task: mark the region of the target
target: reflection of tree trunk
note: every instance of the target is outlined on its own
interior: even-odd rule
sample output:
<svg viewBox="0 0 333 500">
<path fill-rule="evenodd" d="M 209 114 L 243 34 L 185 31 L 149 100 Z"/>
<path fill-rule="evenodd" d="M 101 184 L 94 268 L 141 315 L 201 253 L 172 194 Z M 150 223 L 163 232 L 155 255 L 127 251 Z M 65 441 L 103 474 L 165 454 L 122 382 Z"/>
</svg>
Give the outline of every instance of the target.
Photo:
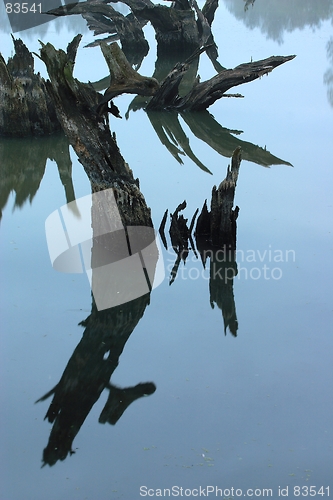
<svg viewBox="0 0 333 500">
<path fill-rule="evenodd" d="M 68 203 L 74 200 L 75 196 L 71 174 L 71 161 L 69 153 L 69 144 L 67 139 L 63 133 L 60 132 L 49 137 L 45 137 L 41 138 L 37 141 L 31 138 L 18 139 L 10 138 L 12 139 L 2 138 L 0 141 L 0 213 L 5 206 L 11 191 L 15 192 L 16 196 L 14 206 L 20 207 L 27 201 L 32 201 L 39 187 L 45 172 L 47 159 L 53 160 L 57 165 L 61 181 L 65 189 L 66 199 Z"/>
<path fill-rule="evenodd" d="M 231 250 L 226 248 L 222 251 L 212 251 L 210 258 L 210 279 L 209 283 L 210 295 L 210 303 L 213 309 L 214 303 L 221 309 L 224 323 L 224 333 L 226 334 L 228 327 L 233 336 L 237 336 L 238 324 L 233 289 L 233 280 L 237 273 L 237 264 L 234 259 L 234 252 Z"/>
<path fill-rule="evenodd" d="M 93 303 L 91 315 L 82 324 L 85 328 L 83 336 L 70 359 L 57 386 L 38 401 L 42 401 L 54 393 L 53 398 L 45 417 L 53 424 L 48 444 L 43 453 L 44 464 L 54 465 L 58 460 L 64 460 L 72 450 L 72 443 L 91 409 L 105 388 L 110 389 L 110 396 L 101 414 L 100 422 L 109 421 L 114 424 L 129 405 L 137 398 L 154 392 L 155 388 L 153 383 L 139 384 L 133 388 L 117 389 L 109 383 L 111 376 L 118 364 L 120 356 L 129 337 L 142 317 L 150 299 L 148 294 L 131 302 L 103 311 L 98 311 Z M 126 400 L 122 403 L 119 398 L 126 394 Z"/>
<path fill-rule="evenodd" d="M 209 169 L 197 158 L 190 147 L 189 140 L 179 122 L 179 118 L 178 113 L 162 112 L 147 112 L 148 117 L 154 129 L 163 145 L 167 148 L 174 158 L 182 165 L 183 162 L 179 155 L 186 155 L 200 168 L 206 172 L 211 173 Z M 177 148 L 179 144 L 182 149 Z"/>
</svg>

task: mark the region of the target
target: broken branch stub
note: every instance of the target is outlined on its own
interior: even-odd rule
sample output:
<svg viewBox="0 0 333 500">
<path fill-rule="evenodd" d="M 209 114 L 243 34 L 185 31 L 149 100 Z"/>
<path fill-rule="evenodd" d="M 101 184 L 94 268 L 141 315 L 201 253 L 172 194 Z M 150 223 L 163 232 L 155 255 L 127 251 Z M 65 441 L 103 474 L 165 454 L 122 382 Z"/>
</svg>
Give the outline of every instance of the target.
<svg viewBox="0 0 333 500">
<path fill-rule="evenodd" d="M 126 93 L 148 96 L 153 96 L 159 87 L 158 81 L 154 78 L 142 76 L 132 68 L 121 49 L 116 42 L 109 45 L 102 43 L 101 48 L 109 69 L 111 78 L 111 83 L 100 102 L 96 111 L 99 113 L 103 112 L 104 104 L 119 94 Z"/>
</svg>

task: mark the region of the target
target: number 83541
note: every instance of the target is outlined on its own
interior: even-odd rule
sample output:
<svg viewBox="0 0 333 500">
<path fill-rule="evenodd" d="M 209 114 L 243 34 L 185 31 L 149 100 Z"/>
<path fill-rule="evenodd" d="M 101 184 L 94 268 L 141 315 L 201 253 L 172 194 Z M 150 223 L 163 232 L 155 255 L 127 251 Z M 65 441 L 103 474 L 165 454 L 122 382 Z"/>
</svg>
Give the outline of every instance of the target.
<svg viewBox="0 0 333 500">
<path fill-rule="evenodd" d="M 28 3 L 6 3 L 5 5 L 7 14 L 26 14 L 30 12 L 33 13 L 41 13 L 42 11 L 42 4 L 40 3 L 38 4 L 34 3 L 31 5 Z"/>
</svg>

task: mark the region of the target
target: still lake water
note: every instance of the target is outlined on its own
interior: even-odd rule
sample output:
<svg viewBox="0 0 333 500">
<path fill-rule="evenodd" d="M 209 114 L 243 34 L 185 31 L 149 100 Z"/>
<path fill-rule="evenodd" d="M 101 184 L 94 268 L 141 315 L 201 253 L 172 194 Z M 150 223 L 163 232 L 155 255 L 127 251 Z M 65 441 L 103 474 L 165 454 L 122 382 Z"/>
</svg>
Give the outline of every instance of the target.
<svg viewBox="0 0 333 500">
<path fill-rule="evenodd" d="M 53 160 L 66 154 L 67 143 L 62 136 L 30 140 L 0 140 L 1 266 L 1 500 L 81 500 L 138 499 L 148 492 L 158 495 L 160 489 L 175 487 L 173 494 L 193 495 L 212 485 L 211 499 L 222 489 L 224 498 L 239 495 L 265 496 L 264 488 L 272 489 L 272 498 L 279 498 L 279 488 L 288 488 L 288 498 L 295 498 L 302 486 L 301 494 L 318 498 L 333 497 L 332 248 L 332 208 L 333 54 L 333 1 L 257 1 L 245 11 L 243 0 L 223 0 L 219 6 L 213 26 L 221 64 L 228 67 L 274 55 L 297 54 L 296 58 L 259 80 L 237 88 L 245 99 L 220 99 L 208 111 L 227 133 L 219 135 L 217 151 L 198 138 L 182 118 L 178 118 L 195 156 L 211 171 L 210 175 L 184 154 L 180 165 L 160 141 L 143 109 L 124 116 L 133 98 L 124 95 L 115 101 L 124 119 L 111 121 L 121 152 L 135 173 L 157 229 L 167 207 L 171 212 L 186 198 L 185 217 L 190 218 L 225 176 L 229 152 L 223 141 L 241 145 L 245 151 L 234 201 L 240 208 L 237 233 L 238 269 L 233 288 L 238 325 L 237 337 L 225 330 L 220 307 L 211 307 L 209 273 L 191 251 L 185 266 L 181 266 L 175 282 L 169 287 L 169 274 L 176 257 L 172 250 L 164 251 L 165 281 L 151 293 L 149 305 L 141 305 L 142 316 L 132 333 L 124 332 L 123 350 L 108 389 L 104 390 L 85 418 L 65 459 L 41 467 L 52 427 L 44 418 L 52 398 L 34 404 L 58 383 L 74 351 L 80 377 L 80 358 L 94 354 L 83 350 L 95 344 L 88 325 L 78 325 L 90 316 L 90 326 L 97 314 L 91 311 L 91 292 L 85 275 L 57 273 L 50 264 L 44 226 L 47 216 L 71 199 L 91 193 L 88 178 L 71 149 L 72 176 Z M 78 31 L 85 34 L 77 55 L 76 76 L 83 81 L 96 81 L 106 76 L 106 66 L 98 48 L 83 48 L 93 37 L 81 19 L 61 19 L 18 34 L 32 51 L 38 51 L 38 38 L 63 49 Z M 153 29 L 145 27 L 151 49 L 140 69 L 141 74 L 152 75 L 156 54 Z M 10 31 L 1 8 L 1 51 L 6 59 L 13 52 Z M 267 168 L 258 162 L 258 146 L 284 161 Z M 203 54 L 199 70 L 202 80 L 215 74 L 210 60 Z M 114 317 L 112 311 L 104 314 L 102 330 L 112 332 Z M 137 398 L 139 383 L 149 383 L 149 396 Z M 110 423 L 99 417 L 111 396 Z M 80 398 L 72 402 L 73 415 L 80 412 Z M 36 62 L 37 71 L 46 73 L 40 61 Z M 125 400 L 125 406 L 119 408 L 119 399 Z"/>
</svg>

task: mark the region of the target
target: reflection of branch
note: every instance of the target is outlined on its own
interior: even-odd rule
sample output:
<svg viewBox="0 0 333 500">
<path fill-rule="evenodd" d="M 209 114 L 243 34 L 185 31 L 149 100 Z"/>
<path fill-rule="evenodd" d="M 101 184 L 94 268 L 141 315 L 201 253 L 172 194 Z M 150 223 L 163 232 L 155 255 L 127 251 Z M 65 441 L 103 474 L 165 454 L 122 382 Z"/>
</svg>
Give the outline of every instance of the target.
<svg viewBox="0 0 333 500">
<path fill-rule="evenodd" d="M 166 250 L 167 248 L 167 244 L 165 234 L 165 226 L 167 218 L 168 210 L 166 210 L 162 219 L 159 229 L 159 233 L 162 240 L 163 244 L 165 248 Z"/>
<path fill-rule="evenodd" d="M 175 144 L 177 144 L 169 130 L 169 136 L 172 140 L 172 142 L 169 140 L 165 131 L 165 127 L 163 127 L 163 122 L 161 118 L 160 114 L 154 113 L 155 114 L 150 113 L 152 114 L 148 114 L 149 119 L 157 135 L 161 142 L 168 150 L 177 161 L 178 163 L 183 164 L 183 162 L 179 155 L 185 155 L 185 153 L 178 148 Z"/>
<path fill-rule="evenodd" d="M 169 151 L 180 164 L 184 163 L 179 156 L 179 154 L 186 155 L 200 168 L 208 173 L 212 172 L 196 157 L 191 148 L 189 143 L 189 139 L 185 134 L 179 122 L 178 113 L 158 112 L 147 112 L 148 117 L 152 125 L 163 145 L 165 145 Z M 164 131 L 166 131 L 172 141 L 171 143 Z M 182 149 L 181 151 L 177 146 L 178 144 Z"/>
<path fill-rule="evenodd" d="M 181 117 L 191 130 L 194 135 L 220 154 L 226 157 L 230 157 L 235 149 L 240 146 L 242 149 L 242 155 L 243 159 L 247 160 L 266 167 L 279 164 L 291 165 L 291 164 L 273 155 L 264 148 L 258 146 L 235 137 L 233 135 L 240 135 L 243 131 L 230 130 L 220 125 L 207 110 L 200 113 L 181 113 Z M 183 162 L 179 155 L 187 155 L 197 165 L 206 172 L 211 173 L 209 169 L 194 155 L 190 146 L 189 139 L 185 134 L 182 127 L 177 114 L 168 112 L 149 112 L 148 110 L 147 114 L 150 121 L 161 142 L 178 162 L 182 164 Z M 177 147 L 181 146 L 182 150 Z"/>
<path fill-rule="evenodd" d="M 262 148 L 249 142 L 243 141 L 233 135 L 241 135 L 241 131 L 230 130 L 221 126 L 207 110 L 199 114 L 195 113 L 181 113 L 182 118 L 189 127 L 194 135 L 220 154 L 226 157 L 230 157 L 235 149 L 241 145 L 243 159 L 253 162 L 266 167 L 271 165 L 280 164 L 291 165 L 291 164 L 271 154 L 266 148 Z"/>
<path fill-rule="evenodd" d="M 118 388 L 111 384 L 108 384 L 107 388 L 109 391 L 109 397 L 100 415 L 99 422 L 103 424 L 107 422 L 114 426 L 131 403 L 137 399 L 154 393 L 156 389 L 155 383 L 140 383 L 133 387 L 122 389 Z"/>
</svg>

